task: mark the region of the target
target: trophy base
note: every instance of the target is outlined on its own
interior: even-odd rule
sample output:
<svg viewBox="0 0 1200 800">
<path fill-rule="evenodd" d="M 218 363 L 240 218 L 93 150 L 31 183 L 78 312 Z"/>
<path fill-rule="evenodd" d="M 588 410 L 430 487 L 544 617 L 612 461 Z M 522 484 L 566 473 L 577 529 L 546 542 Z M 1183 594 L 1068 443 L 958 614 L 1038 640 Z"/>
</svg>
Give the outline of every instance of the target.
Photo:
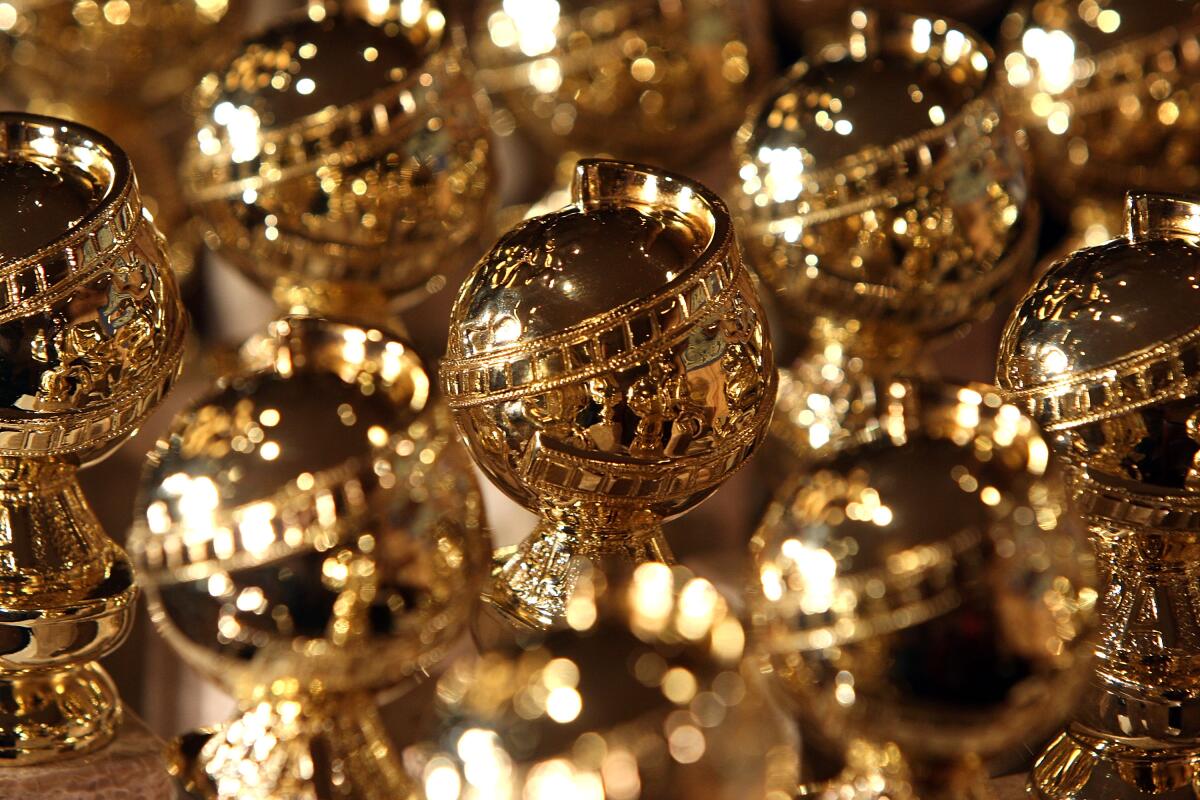
<svg viewBox="0 0 1200 800">
<path fill-rule="evenodd" d="M 81 755 L 95 751 L 112 741 L 121 722 L 122 714 L 118 692 L 111 678 L 99 664 L 92 662 L 63 669 L 46 669 L 21 673 L 0 673 L 0 767 L 34 765 L 56 760 L 68 755 Z"/>
<path fill-rule="evenodd" d="M 326 698 L 319 702 L 288 700 L 258 703 L 235 720 L 220 727 L 186 733 L 168 746 L 168 769 L 174 781 L 177 797 L 189 800 L 248 800 L 274 798 L 338 798 L 342 800 L 416 800 L 420 794 L 393 753 L 372 696 L 365 694 Z"/>
<path fill-rule="evenodd" d="M 1057 737 L 1040 755 L 1030 775 L 1029 790 L 1032 796 L 1046 800 L 1197 800 L 1200 796 L 1200 741 L 1184 746 L 1175 746 L 1149 738 L 1119 739 L 1090 735 L 1075 725 Z"/>
<path fill-rule="evenodd" d="M 583 534 L 568 526 L 545 520 L 514 550 L 506 550 L 507 559 L 497 565 L 500 557 L 495 557 L 491 585 L 484 591 L 483 600 L 511 622 L 519 626 L 538 630 L 550 627 L 568 613 L 568 605 L 579 578 L 589 563 L 617 562 L 634 565 L 650 561 L 674 563 L 673 555 L 658 523 L 628 533 L 599 536 L 593 533 Z"/>
</svg>

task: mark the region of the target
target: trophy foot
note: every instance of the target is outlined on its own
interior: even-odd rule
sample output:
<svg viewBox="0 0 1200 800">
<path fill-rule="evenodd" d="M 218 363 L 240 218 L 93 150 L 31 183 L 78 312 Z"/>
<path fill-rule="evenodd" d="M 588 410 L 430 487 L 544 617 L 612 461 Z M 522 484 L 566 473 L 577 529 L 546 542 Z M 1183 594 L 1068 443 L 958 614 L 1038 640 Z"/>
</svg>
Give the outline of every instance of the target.
<svg viewBox="0 0 1200 800">
<path fill-rule="evenodd" d="M 1043 800 L 1195 800 L 1200 797 L 1200 742 L 1193 742 L 1185 746 L 1171 746 L 1166 743 L 1146 738 L 1124 740 L 1090 735 L 1075 725 L 1057 737 L 1042 753 L 1034 765 L 1029 782 L 1030 794 Z"/>
<path fill-rule="evenodd" d="M 492 582 L 483 599 L 508 619 L 525 627 L 545 629 L 568 613 L 568 604 L 576 585 L 588 562 L 613 560 L 628 564 L 638 564 L 649 561 L 673 563 L 673 555 L 657 522 L 630 532 L 597 534 L 592 532 L 583 533 L 567 525 L 543 520 L 538 526 L 493 573 Z"/>
<path fill-rule="evenodd" d="M 364 695 L 330 697 L 322 701 L 286 700 L 258 703 L 233 721 L 215 728 L 185 733 L 168 746 L 168 767 L 179 795 L 190 800 L 264 800 L 271 798 L 343 798 L 347 800 L 415 800 L 419 795 L 390 746 L 373 697 Z"/>
<path fill-rule="evenodd" d="M 0 675 L 0 764 L 7 766 L 27 766 L 54 760 L 69 754 L 84 754 L 101 748 L 115 737 L 122 715 L 117 689 L 111 678 L 98 663 L 90 663 L 59 669 L 45 669 L 18 674 L 8 673 Z"/>
</svg>

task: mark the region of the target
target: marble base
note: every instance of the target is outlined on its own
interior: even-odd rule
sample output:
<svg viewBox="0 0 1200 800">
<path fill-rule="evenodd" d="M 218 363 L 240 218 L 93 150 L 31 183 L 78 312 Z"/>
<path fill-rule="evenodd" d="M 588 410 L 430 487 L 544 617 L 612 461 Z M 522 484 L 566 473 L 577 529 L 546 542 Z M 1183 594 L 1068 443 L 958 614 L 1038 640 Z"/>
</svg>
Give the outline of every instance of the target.
<svg viewBox="0 0 1200 800">
<path fill-rule="evenodd" d="M 143 722 L 126 710 L 123 724 L 115 740 L 105 748 L 85 756 L 67 759 L 57 763 L 25 767 L 0 766 L 0 798 L 36 798 L 40 800 L 161 800 L 172 797 L 173 788 L 164 757 L 165 745 L 148 730 Z"/>
</svg>

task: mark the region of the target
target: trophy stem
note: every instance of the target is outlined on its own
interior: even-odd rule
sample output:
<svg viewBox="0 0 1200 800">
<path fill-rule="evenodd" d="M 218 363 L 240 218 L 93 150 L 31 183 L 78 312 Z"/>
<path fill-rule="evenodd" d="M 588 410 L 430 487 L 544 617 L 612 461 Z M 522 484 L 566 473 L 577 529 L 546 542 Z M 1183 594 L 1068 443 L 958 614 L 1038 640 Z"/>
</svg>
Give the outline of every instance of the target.
<svg viewBox="0 0 1200 800">
<path fill-rule="evenodd" d="M 187 734 L 173 743 L 170 769 L 182 796 L 195 800 L 288 798 L 295 797 L 343 797 L 358 800 L 409 800 L 416 792 L 391 746 L 372 694 L 363 692 L 312 697 L 270 698 L 248 706 L 240 717 L 210 733 Z"/>
<path fill-rule="evenodd" d="M 115 735 L 121 716 L 119 698 L 112 680 L 95 661 L 118 647 L 131 628 L 136 594 L 131 568 L 124 552 L 106 536 L 77 483 L 75 466 L 59 462 L 0 459 L 0 764 L 24 766 L 58 758 L 65 754 L 90 752 L 109 742 Z"/>
<path fill-rule="evenodd" d="M 504 564 L 495 571 L 492 585 L 484 598 L 505 615 L 524 625 L 539 628 L 547 627 L 564 614 L 577 581 L 587 562 L 611 560 L 632 564 L 654 561 L 673 563 L 674 559 L 658 519 L 641 520 L 625 529 L 599 531 L 566 522 L 542 518 L 537 527 L 517 548 Z"/>
<path fill-rule="evenodd" d="M 1200 598 L 1195 590 L 1200 580 L 1197 557 L 1200 540 L 1189 532 L 1161 532 L 1093 524 L 1093 533 L 1106 584 L 1100 607 L 1101 627 L 1097 655 L 1097 674 L 1074 722 L 1045 749 L 1036 762 L 1030 782 L 1036 796 L 1050 800 L 1194 800 L 1200 775 Z"/>
<path fill-rule="evenodd" d="M 270 294 L 284 316 L 320 317 L 341 320 L 352 320 L 363 325 L 376 326 L 401 339 L 410 341 L 409 333 L 394 303 L 389 303 L 374 284 L 359 286 L 319 280 L 294 281 L 291 277 L 277 281 Z"/>
</svg>

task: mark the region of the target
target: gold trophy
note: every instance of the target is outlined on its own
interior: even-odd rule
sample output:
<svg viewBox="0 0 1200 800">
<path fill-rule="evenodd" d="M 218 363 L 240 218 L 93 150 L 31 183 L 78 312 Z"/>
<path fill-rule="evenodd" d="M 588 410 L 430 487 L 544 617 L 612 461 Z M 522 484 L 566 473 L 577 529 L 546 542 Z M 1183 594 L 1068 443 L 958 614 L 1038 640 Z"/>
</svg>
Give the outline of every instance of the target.
<svg viewBox="0 0 1200 800">
<path fill-rule="evenodd" d="M 1075 253 L 1053 265 L 1015 310 L 1003 337 L 997 380 L 1010 398 L 1040 420 L 1071 471 L 1080 508 L 1085 512 L 1107 584 L 1101 601 L 1101 636 L 1091 692 L 1067 730 L 1040 755 L 1030 783 L 1039 798 L 1094 800 L 1171 799 L 1195 797 L 1200 780 L 1200 699 L 1200 636 L 1196 604 L 1197 549 L 1200 545 L 1197 457 L 1200 413 L 1200 368 L 1195 343 L 1200 337 L 1196 300 L 1200 295 L 1200 202 L 1167 195 L 1133 193 L 1127 201 L 1127 236 Z"/>
<path fill-rule="evenodd" d="M 153 620 L 174 648 L 194 667 L 229 690 L 239 701 L 241 716 L 208 736 L 192 734 L 180 743 L 172 770 L 189 797 L 240 800 L 329 797 L 388 800 L 415 796 L 383 730 L 372 693 L 405 683 L 440 660 L 462 631 L 488 569 L 490 554 L 477 482 L 442 410 L 425 409 L 430 384 L 419 360 L 409 347 L 381 329 L 291 317 L 273 323 L 269 333 L 246 344 L 240 370 L 178 417 L 151 457 L 144 478 L 130 547 L 149 598 Z"/>
<path fill-rule="evenodd" d="M 1044 182 L 1049 205 L 1070 220 L 1073 246 L 1098 244 L 1121 234 L 1124 222 L 1120 202 L 1127 188 L 1184 192 L 1200 188 L 1200 151 L 1196 143 L 1200 125 L 1200 6 L 1195 0 L 1104 0 L 1100 2 L 1041 0 L 1020 7 L 1005 19 L 1001 31 L 1006 80 L 1011 89 L 1013 105 L 1030 137 L 1039 180 Z"/>
<path fill-rule="evenodd" d="M 752 111 L 734 140 L 739 182 L 731 193 L 748 262 L 778 300 L 785 320 L 799 337 L 799 358 L 783 373 L 772 438 L 802 464 L 816 448 L 852 435 L 861 423 L 855 420 L 877 400 L 871 393 L 877 378 L 923 369 L 919 357 L 932 339 L 942 338 L 990 312 L 995 300 L 1029 265 L 1038 231 L 1025 154 L 999 102 L 995 60 L 988 46 L 965 28 L 938 18 L 856 11 L 840 37 L 793 67 Z"/>
<path fill-rule="evenodd" d="M 0 64 L 7 62 L 6 89 L 32 111 L 75 120 L 104 131 L 127 151 L 138 172 L 144 193 L 143 200 L 158 226 L 167 236 L 172 265 L 182 280 L 190 272 L 200 240 L 181 193 L 177 174 L 178 152 L 190 134 L 190 119 L 182 100 L 240 27 L 249 3 L 214 0 L 43 0 L 7 3 L 0 7 Z"/>
<path fill-rule="evenodd" d="M 554 157 L 608 154 L 627 159 L 675 167 L 688 166 L 731 133 L 771 66 L 771 52 L 765 36 L 765 10 L 757 0 L 681 0 L 664 4 L 635 0 L 589 3 L 561 3 L 551 0 L 520 2 L 489 0 L 478 5 L 473 52 L 479 64 L 481 83 L 514 115 L 518 128 Z"/>
<path fill-rule="evenodd" d="M 884 381 L 875 388 L 872 421 L 852 443 L 826 445 L 806 474 L 793 476 L 776 495 L 751 543 L 757 581 L 750 594 L 755 634 L 772 661 L 778 684 L 809 726 L 848 749 L 846 770 L 825 785 L 801 787 L 801 796 L 833 800 L 956 800 L 988 798 L 985 761 L 1052 727 L 1069 713 L 1089 673 L 1096 593 L 1091 550 L 1082 527 L 1067 505 L 1063 483 L 1047 469 L 1051 452 L 1033 422 L 990 389 L 913 381 Z"/>
<path fill-rule="evenodd" d="M 708 496 L 749 457 L 764 435 L 775 397 L 775 371 L 770 341 L 757 296 L 741 260 L 726 207 L 711 191 L 685 178 L 624 162 L 587 160 L 578 164 L 569 207 L 523 222 L 500 239 L 464 283 L 452 314 L 447 354 L 439 375 L 458 427 L 480 467 L 501 490 L 542 517 L 537 529 L 499 570 L 490 601 L 514 617 L 535 626 L 548 625 L 563 613 L 578 555 L 600 559 L 612 554 L 634 561 L 671 559 L 660 525 Z"/>
<path fill-rule="evenodd" d="M 590 800 L 629 798 L 735 800 L 790 798 L 796 779 L 796 754 L 788 722 L 767 702 L 761 676 L 743 656 L 745 636 L 741 623 L 712 584 L 682 568 L 647 562 L 634 569 L 607 573 L 585 572 L 567 606 L 567 624 L 525 646 L 492 650 L 450 666 L 439 681 L 435 734 L 405 754 L 429 798 L 477 797 Z"/>
<path fill-rule="evenodd" d="M 184 160 L 185 186 L 190 200 L 211 229 L 206 240 L 272 295 L 285 313 L 333 314 L 398 328 L 397 309 L 445 285 L 444 273 L 483 229 L 491 206 L 492 163 L 485 122 L 486 99 L 474 88 L 461 45 L 436 6 L 417 3 L 418 12 L 373 22 L 364 17 L 329 13 L 315 5 L 307 17 L 293 18 L 250 40 L 234 58 L 202 79 L 195 95 L 195 135 Z"/>
<path fill-rule="evenodd" d="M 0 113 L 0 261 L 6 409 L 0 427 L 0 743 L 0 763 L 22 766 L 94 750 L 112 740 L 122 716 L 114 682 L 95 661 L 118 647 L 132 626 L 136 593 L 128 557 L 106 536 L 77 483 L 76 470 L 103 458 L 130 436 L 165 395 L 178 373 L 187 323 L 162 239 L 145 213 L 128 156 L 106 137 L 87 128 L 54 118 Z"/>
</svg>

